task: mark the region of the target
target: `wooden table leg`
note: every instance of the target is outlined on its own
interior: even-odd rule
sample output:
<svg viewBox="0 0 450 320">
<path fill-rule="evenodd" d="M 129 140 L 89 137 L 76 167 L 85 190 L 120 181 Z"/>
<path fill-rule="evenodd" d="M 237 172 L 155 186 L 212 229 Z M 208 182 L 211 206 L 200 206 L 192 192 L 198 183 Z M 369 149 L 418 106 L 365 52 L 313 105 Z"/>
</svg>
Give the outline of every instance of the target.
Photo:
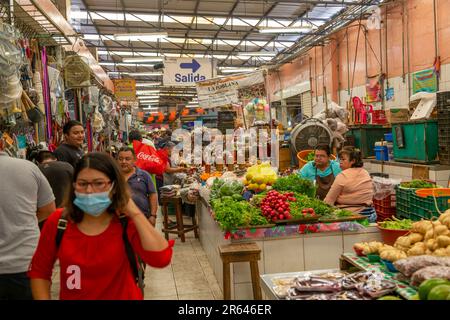
<svg viewBox="0 0 450 320">
<path fill-rule="evenodd" d="M 169 233 L 165 230 L 168 230 L 168 206 L 167 202 L 163 202 L 162 206 L 163 222 L 165 237 L 167 241 L 169 238 Z"/>
<path fill-rule="evenodd" d="M 226 262 L 223 262 L 223 290 L 224 300 L 231 300 L 231 289 L 230 268 L 230 263 Z"/>
<path fill-rule="evenodd" d="M 181 206 L 180 201 L 176 201 L 176 210 L 177 228 L 179 237 L 180 237 L 182 242 L 186 242 L 185 241 L 184 225 L 183 218 L 182 210 Z"/>
<path fill-rule="evenodd" d="M 195 228 L 194 227 L 194 232 L 195 238 L 199 238 L 198 225 L 197 223 L 196 212 L 192 218 L 192 224 Z"/>
<path fill-rule="evenodd" d="M 262 300 L 262 295 L 260 286 L 258 262 L 256 261 L 250 261 L 251 275 L 252 282 L 253 294 L 254 300 Z"/>
</svg>

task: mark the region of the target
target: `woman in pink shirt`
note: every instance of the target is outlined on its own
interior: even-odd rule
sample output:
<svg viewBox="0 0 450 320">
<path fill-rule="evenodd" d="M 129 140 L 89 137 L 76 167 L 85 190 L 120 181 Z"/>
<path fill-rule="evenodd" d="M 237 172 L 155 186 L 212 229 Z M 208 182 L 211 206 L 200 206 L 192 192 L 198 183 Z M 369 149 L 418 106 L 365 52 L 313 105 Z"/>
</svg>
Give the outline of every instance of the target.
<svg viewBox="0 0 450 320">
<path fill-rule="evenodd" d="M 324 201 L 328 204 L 337 206 L 337 207 L 368 216 L 369 222 L 376 222 L 376 213 L 372 205 L 372 201 L 374 192 L 372 180 L 369 174 L 363 167 L 363 163 L 360 150 L 353 147 L 344 147 L 339 154 L 340 166 L 343 171 L 337 176 L 333 184 Z"/>
</svg>

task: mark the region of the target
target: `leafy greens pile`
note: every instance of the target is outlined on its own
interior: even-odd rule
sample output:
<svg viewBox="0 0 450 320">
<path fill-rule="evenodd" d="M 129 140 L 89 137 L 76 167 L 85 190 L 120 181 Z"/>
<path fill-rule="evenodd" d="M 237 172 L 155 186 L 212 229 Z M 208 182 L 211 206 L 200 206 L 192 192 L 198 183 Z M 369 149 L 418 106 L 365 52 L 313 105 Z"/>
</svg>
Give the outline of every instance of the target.
<svg viewBox="0 0 450 320">
<path fill-rule="evenodd" d="M 312 181 L 302 178 L 296 174 L 293 174 L 286 177 L 282 177 L 278 179 L 273 185 L 273 189 L 274 189 L 280 192 L 286 191 L 287 192 L 292 192 L 308 196 L 312 198 L 315 198 L 316 189 Z"/>
<path fill-rule="evenodd" d="M 260 210 L 254 207 L 245 201 L 236 201 L 232 199 L 227 198 L 223 199 L 217 199 L 212 201 L 212 205 L 214 212 L 215 218 L 222 230 L 231 230 L 237 227 L 245 226 L 258 225 L 264 225 L 269 223 L 267 219 L 262 215 Z"/>
</svg>

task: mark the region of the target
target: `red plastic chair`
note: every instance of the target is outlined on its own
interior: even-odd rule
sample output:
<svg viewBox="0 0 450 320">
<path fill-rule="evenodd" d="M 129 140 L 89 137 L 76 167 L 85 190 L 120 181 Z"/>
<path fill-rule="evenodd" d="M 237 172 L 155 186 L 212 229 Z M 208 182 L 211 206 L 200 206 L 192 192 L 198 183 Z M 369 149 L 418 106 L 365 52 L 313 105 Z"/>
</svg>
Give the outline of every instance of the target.
<svg viewBox="0 0 450 320">
<path fill-rule="evenodd" d="M 373 112 L 373 106 L 371 105 L 367 105 L 362 103 L 361 99 L 358 97 L 353 97 L 352 99 L 354 110 L 355 108 L 355 124 L 367 124 L 368 122 L 368 114 L 374 113 Z"/>
</svg>

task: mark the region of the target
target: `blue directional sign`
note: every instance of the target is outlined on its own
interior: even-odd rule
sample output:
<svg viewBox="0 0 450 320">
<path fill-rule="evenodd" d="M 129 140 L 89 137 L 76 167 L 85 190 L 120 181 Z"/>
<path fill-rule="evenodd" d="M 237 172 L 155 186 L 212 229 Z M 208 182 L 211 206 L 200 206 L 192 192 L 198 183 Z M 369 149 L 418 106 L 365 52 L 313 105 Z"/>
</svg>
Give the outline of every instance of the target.
<svg viewBox="0 0 450 320">
<path fill-rule="evenodd" d="M 193 58 L 191 63 L 182 63 L 180 64 L 180 68 L 185 69 L 191 69 L 194 74 L 201 66 L 195 59 L 194 59 Z"/>
<path fill-rule="evenodd" d="M 215 75 L 215 68 L 212 67 L 211 59 L 179 58 L 166 58 L 164 64 L 165 65 L 163 81 L 164 85 L 179 86 L 188 86 L 195 85 L 196 82 L 213 78 Z"/>
</svg>

